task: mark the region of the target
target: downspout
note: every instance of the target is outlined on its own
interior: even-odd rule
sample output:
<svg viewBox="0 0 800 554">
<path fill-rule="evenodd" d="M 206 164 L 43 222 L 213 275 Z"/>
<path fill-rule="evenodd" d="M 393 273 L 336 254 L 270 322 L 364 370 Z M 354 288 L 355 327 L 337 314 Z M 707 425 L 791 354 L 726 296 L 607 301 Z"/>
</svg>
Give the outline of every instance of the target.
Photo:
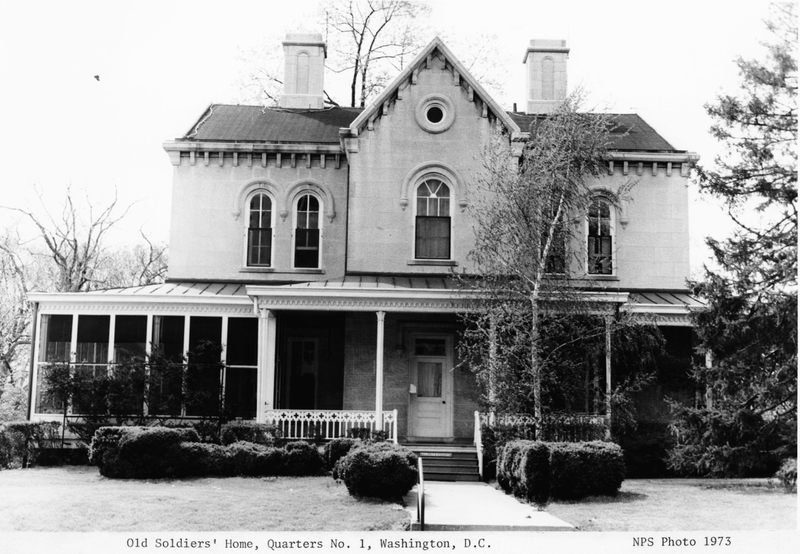
<svg viewBox="0 0 800 554">
<path fill-rule="evenodd" d="M 345 158 L 347 162 L 346 193 L 345 216 L 345 248 L 344 252 L 345 256 L 344 261 L 344 276 L 348 275 L 348 259 L 349 237 L 349 203 L 350 197 L 349 193 L 350 187 L 350 170 L 349 159 L 345 154 Z"/>
<path fill-rule="evenodd" d="M 33 306 L 31 340 L 29 367 L 28 390 L 28 403 L 27 418 L 30 422 L 32 418 L 33 410 L 33 385 L 35 364 L 36 360 L 34 359 L 35 349 L 37 342 L 37 337 L 36 333 L 38 328 L 38 302 L 33 302 Z"/>
</svg>

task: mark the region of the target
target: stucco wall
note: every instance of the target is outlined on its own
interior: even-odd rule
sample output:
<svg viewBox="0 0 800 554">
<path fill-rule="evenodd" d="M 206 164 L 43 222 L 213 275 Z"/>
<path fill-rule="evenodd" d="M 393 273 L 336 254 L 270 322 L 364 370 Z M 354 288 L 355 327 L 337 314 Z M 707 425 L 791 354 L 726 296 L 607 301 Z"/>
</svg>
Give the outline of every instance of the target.
<svg viewBox="0 0 800 554">
<path fill-rule="evenodd" d="M 350 153 L 349 159 L 351 170 L 348 269 L 354 271 L 409 273 L 442 273 L 448 266 L 413 265 L 408 262 L 414 259 L 414 181 L 407 191 L 408 204 L 405 209 L 401 206 L 402 186 L 422 164 L 430 164 L 430 168 L 442 167 L 452 169 L 459 181 L 451 190 L 452 243 L 451 258 L 463 266 L 472 243 L 472 227 L 467 215 L 459 205 L 468 193 L 468 184 L 480 166 L 477 156 L 492 132 L 489 119 L 482 117 L 477 103 L 469 102 L 465 88 L 453 84 L 452 73 L 442 67 L 441 59 L 436 59 L 429 69 L 421 69 L 416 84 L 408 86 L 402 90 L 402 97 L 389 108 L 389 112 L 377 120 L 372 131 L 364 129 L 358 140 L 358 153 Z M 416 122 L 415 111 L 422 100 L 432 93 L 444 96 L 451 102 L 455 117 L 451 126 L 442 133 L 429 133 Z"/>
<path fill-rule="evenodd" d="M 307 168 L 305 154 L 296 155 L 296 166 L 292 168 L 288 155 L 283 156 L 282 167 L 276 167 L 274 154 L 265 169 L 258 160 L 249 165 L 246 155 L 242 154 L 237 165 L 227 155 L 221 168 L 215 159 L 206 166 L 200 159 L 193 165 L 184 157 L 174 171 L 170 244 L 169 277 L 173 279 L 258 280 L 310 280 L 340 276 L 344 274 L 344 252 L 346 208 L 347 166 L 343 159 L 338 170 L 329 156 L 325 169 L 320 167 L 319 155 L 312 156 L 312 166 Z M 334 218 L 322 217 L 322 273 L 292 270 L 294 198 L 305 184 L 314 184 L 327 190 L 333 200 Z M 276 207 L 272 259 L 274 271 L 266 272 L 245 267 L 245 250 L 247 211 L 244 195 L 249 186 L 258 182 L 266 182 L 274 196 L 273 211 Z M 323 198 L 322 212 L 328 211 L 330 202 Z M 278 214 L 286 209 L 285 220 Z"/>
</svg>

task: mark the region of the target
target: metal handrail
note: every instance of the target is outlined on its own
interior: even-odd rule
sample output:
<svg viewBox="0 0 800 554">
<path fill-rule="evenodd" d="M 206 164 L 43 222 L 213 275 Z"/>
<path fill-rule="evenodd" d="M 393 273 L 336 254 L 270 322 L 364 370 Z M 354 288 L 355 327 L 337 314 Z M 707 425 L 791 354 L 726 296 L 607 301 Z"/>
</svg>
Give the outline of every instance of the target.
<svg viewBox="0 0 800 554">
<path fill-rule="evenodd" d="M 421 455 L 418 459 L 418 479 L 417 502 L 417 520 L 420 526 L 419 530 L 424 532 L 425 526 L 425 502 L 423 461 Z"/>
</svg>

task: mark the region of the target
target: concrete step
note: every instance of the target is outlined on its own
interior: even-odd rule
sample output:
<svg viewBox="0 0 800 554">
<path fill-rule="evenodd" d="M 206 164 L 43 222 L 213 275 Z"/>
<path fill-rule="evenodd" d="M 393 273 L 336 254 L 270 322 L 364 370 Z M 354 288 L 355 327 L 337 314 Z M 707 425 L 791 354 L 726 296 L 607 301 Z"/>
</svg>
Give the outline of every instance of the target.
<svg viewBox="0 0 800 554">
<path fill-rule="evenodd" d="M 412 443 L 404 445 L 416 453 L 422 460 L 426 480 L 433 481 L 479 481 L 477 453 L 475 445 L 443 443 Z"/>
</svg>

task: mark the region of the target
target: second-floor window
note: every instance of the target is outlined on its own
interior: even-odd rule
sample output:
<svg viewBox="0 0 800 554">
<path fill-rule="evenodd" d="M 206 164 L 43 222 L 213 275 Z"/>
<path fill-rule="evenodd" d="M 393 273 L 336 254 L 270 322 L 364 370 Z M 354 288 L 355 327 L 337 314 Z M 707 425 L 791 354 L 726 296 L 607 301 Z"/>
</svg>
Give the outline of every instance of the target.
<svg viewBox="0 0 800 554">
<path fill-rule="evenodd" d="M 415 259 L 450 259 L 451 233 L 450 202 L 450 191 L 448 186 L 439 179 L 427 179 L 417 188 L 416 201 L 415 244 Z"/>
<path fill-rule="evenodd" d="M 296 208 L 295 245 L 294 258 L 294 268 L 318 268 L 320 264 L 320 202 L 316 197 L 310 194 L 303 194 L 297 199 Z"/>
<path fill-rule="evenodd" d="M 612 213 L 610 203 L 597 197 L 591 203 L 588 211 L 587 224 L 587 274 L 613 275 L 613 240 Z"/>
<path fill-rule="evenodd" d="M 272 243 L 272 203 L 269 195 L 258 193 L 252 196 L 249 205 L 249 211 L 247 245 L 247 265 L 269 267 L 271 263 Z"/>
</svg>

